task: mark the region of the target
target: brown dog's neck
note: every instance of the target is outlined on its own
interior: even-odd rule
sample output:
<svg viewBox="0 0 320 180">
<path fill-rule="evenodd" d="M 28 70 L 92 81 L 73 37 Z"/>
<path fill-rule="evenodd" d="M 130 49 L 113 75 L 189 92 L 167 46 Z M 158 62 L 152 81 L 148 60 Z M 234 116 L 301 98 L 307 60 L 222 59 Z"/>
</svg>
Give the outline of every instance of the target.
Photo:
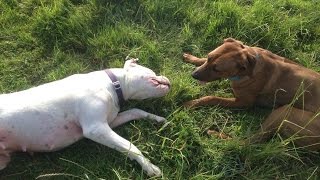
<svg viewBox="0 0 320 180">
<path fill-rule="evenodd" d="M 231 81 L 231 86 L 236 89 L 243 88 L 250 85 L 254 86 L 261 91 L 265 88 L 269 86 L 273 83 L 270 77 L 271 75 L 277 77 L 275 76 L 280 76 L 279 72 L 274 71 L 280 67 L 280 66 L 284 68 L 281 69 L 285 69 L 287 63 L 290 64 L 300 66 L 300 65 L 290 60 L 283 57 L 277 55 L 267 50 L 257 47 L 252 47 L 246 46 L 247 49 L 250 54 L 258 54 L 259 56 L 260 57 L 255 59 L 255 64 L 252 70 L 252 73 L 244 76 L 239 80 L 237 81 Z"/>
<path fill-rule="evenodd" d="M 246 67 L 246 70 L 241 72 L 235 76 L 229 77 L 228 79 L 232 82 L 236 83 L 237 85 L 239 82 L 241 83 L 246 80 L 248 80 L 251 76 L 252 78 L 254 68 L 256 63 L 256 61 L 260 61 L 260 54 L 254 49 L 248 46 L 244 46 L 246 49 L 247 54 L 248 52 L 247 59 L 248 63 Z"/>
<path fill-rule="evenodd" d="M 264 55 L 264 59 L 267 59 L 278 62 L 283 62 L 297 65 L 301 65 L 300 64 L 296 62 L 286 58 L 278 55 L 268 50 L 257 47 L 252 47 L 250 48 L 258 52 L 259 52 Z"/>
<path fill-rule="evenodd" d="M 241 77 L 239 80 L 235 81 L 231 81 L 231 86 L 234 88 L 241 88 L 247 86 L 251 84 L 265 84 L 268 80 L 269 75 L 273 73 L 273 67 L 277 65 L 276 64 L 273 59 L 265 55 L 265 50 L 257 47 L 252 47 L 246 46 L 247 49 L 250 54 L 254 55 L 255 59 L 255 63 L 250 73 L 246 75 Z M 265 71 L 265 69 L 269 69 L 269 71 Z"/>
<path fill-rule="evenodd" d="M 255 82 L 255 78 L 248 76 L 242 76 L 244 77 L 240 77 L 242 78 L 236 81 L 231 81 L 231 87 L 234 88 L 241 88 L 249 85 Z"/>
</svg>

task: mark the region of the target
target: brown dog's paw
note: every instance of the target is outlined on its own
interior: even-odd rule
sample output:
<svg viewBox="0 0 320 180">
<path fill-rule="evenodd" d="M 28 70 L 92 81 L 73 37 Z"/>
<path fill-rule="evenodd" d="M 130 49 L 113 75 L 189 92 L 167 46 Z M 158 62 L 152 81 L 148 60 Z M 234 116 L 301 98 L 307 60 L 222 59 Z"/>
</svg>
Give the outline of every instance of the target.
<svg viewBox="0 0 320 180">
<path fill-rule="evenodd" d="M 186 53 L 184 53 L 183 56 L 183 60 L 186 62 L 191 62 L 195 60 L 196 59 L 198 59 L 196 57 L 190 54 Z"/>
<path fill-rule="evenodd" d="M 189 108 L 194 108 L 196 106 L 197 102 L 197 100 L 192 100 L 190 101 L 184 102 L 183 105 L 184 107 Z"/>
<path fill-rule="evenodd" d="M 207 133 L 208 135 L 212 135 L 220 138 L 221 139 L 231 139 L 231 137 L 226 134 L 222 132 L 218 132 L 214 130 L 208 130 Z"/>
<path fill-rule="evenodd" d="M 190 56 L 192 55 L 188 53 L 183 53 L 183 58 L 186 59 Z"/>
</svg>

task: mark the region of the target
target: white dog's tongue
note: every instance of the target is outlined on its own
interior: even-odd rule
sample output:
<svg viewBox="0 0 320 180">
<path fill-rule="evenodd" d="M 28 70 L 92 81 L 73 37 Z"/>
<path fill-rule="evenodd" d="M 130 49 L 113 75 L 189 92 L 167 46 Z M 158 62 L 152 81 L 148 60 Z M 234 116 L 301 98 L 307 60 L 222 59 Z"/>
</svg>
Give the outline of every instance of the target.
<svg viewBox="0 0 320 180">
<path fill-rule="evenodd" d="M 205 81 L 198 81 L 200 85 L 204 85 L 208 82 Z"/>
</svg>

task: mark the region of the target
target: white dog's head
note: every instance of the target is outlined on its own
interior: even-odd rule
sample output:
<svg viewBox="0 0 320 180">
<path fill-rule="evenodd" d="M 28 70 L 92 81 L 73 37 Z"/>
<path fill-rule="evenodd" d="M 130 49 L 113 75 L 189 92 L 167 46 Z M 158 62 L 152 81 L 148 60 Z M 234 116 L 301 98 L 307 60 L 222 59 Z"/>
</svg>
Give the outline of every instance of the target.
<svg viewBox="0 0 320 180">
<path fill-rule="evenodd" d="M 128 97 L 128 99 L 143 99 L 155 97 L 161 97 L 165 95 L 169 92 L 170 88 L 170 81 L 164 76 L 157 76 L 152 70 L 137 64 L 137 59 L 130 59 L 125 62 L 124 69 L 126 72 L 126 79 L 127 85 L 126 83 L 129 92 Z"/>
</svg>

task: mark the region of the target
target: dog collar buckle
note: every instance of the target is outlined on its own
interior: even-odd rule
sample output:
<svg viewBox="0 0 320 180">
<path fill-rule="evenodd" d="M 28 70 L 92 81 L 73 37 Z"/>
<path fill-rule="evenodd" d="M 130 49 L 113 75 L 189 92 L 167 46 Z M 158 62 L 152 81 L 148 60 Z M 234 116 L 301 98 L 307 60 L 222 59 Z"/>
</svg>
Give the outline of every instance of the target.
<svg viewBox="0 0 320 180">
<path fill-rule="evenodd" d="M 105 71 L 107 75 L 108 75 L 111 80 L 116 93 L 118 98 L 119 103 L 119 107 L 123 106 L 124 102 L 125 102 L 123 94 L 121 87 L 120 82 L 112 72 L 110 69 L 106 69 Z"/>
<path fill-rule="evenodd" d="M 114 87 L 116 90 L 120 89 L 121 91 L 121 86 L 119 81 L 118 80 L 114 82 L 112 82 L 112 83 Z"/>
</svg>

